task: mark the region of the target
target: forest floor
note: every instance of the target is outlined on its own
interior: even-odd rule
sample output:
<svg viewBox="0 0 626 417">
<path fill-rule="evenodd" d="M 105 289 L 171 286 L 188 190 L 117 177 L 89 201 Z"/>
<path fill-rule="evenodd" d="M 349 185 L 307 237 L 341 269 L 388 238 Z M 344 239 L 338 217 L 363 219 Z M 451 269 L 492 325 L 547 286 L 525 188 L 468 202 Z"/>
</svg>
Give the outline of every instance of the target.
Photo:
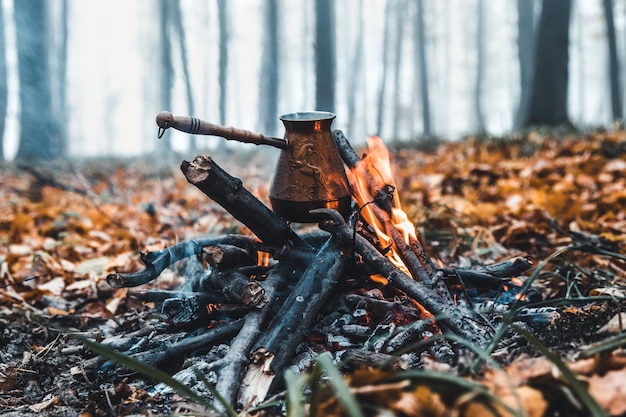
<svg viewBox="0 0 626 417">
<path fill-rule="evenodd" d="M 389 144 L 402 206 L 421 234 L 431 258 L 440 265 L 465 267 L 488 264 L 519 256 L 527 257 L 534 265 L 521 279 L 529 279 L 546 306 L 558 309 L 558 314 L 542 328 L 528 327 L 541 343 L 530 340 L 491 354 L 496 365 L 483 367 L 479 373 L 469 374 L 466 366 L 429 363 L 427 367 L 472 380 L 500 399 L 512 397 L 528 416 L 626 414 L 626 357 L 622 348 L 626 313 L 622 313 L 626 288 L 626 131 L 559 135 L 537 132 L 504 139 L 471 139 L 457 143 L 437 143 L 427 147 Z M 131 332 L 159 320 L 159 308 L 128 296 L 128 289 L 112 289 L 105 280 L 109 272 L 133 272 L 143 268 L 138 253 L 159 250 L 192 237 L 250 232 L 185 180 L 174 157 L 171 165 L 143 159 L 101 160 L 23 167 L 7 164 L 1 168 L 0 213 L 0 414 L 10 416 L 41 415 L 46 416 L 165 415 L 194 409 L 183 397 L 153 392 L 154 382 L 130 371 L 105 377 L 86 372 L 82 365 L 92 354 L 72 335 L 79 334 L 99 340 L 113 333 Z M 379 403 L 400 415 L 456 415 L 488 415 L 454 384 L 447 387 L 432 386 L 425 392 L 414 390 L 411 404 Z M 242 179 L 244 185 L 265 202 L 273 169 L 271 154 L 230 152 L 212 155 L 225 170 Z M 174 289 L 184 281 L 184 267 L 173 266 L 144 288 Z M 568 380 L 568 370 L 577 378 Z"/>
</svg>

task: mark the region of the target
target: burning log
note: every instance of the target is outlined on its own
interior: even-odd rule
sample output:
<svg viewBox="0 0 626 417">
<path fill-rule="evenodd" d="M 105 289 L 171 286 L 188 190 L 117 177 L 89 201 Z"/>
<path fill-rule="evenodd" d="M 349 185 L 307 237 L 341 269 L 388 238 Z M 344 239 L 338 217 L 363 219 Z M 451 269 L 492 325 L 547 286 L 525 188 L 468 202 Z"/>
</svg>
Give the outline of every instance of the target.
<svg viewBox="0 0 626 417">
<path fill-rule="evenodd" d="M 469 314 L 462 311 L 442 298 L 433 288 L 421 282 L 415 280 L 400 270 L 377 250 L 373 245 L 360 235 L 355 235 L 340 215 L 332 210 L 321 209 L 316 211 L 320 214 L 326 213 L 330 220 L 319 224 L 321 228 L 335 234 L 344 244 L 349 245 L 354 244 L 357 252 L 363 257 L 364 261 L 373 267 L 388 279 L 390 284 L 401 290 L 421 304 L 436 317 L 439 322 L 445 325 L 457 334 L 476 346 L 485 348 L 489 341 L 485 334 L 485 326 L 479 325 L 476 318 Z"/>
</svg>

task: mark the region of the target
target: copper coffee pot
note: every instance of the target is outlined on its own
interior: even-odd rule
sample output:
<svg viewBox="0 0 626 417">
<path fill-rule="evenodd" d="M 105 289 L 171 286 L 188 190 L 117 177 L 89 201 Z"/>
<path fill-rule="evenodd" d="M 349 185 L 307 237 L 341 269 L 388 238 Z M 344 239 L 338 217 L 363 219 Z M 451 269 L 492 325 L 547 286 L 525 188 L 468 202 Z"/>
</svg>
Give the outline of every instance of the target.
<svg viewBox="0 0 626 417">
<path fill-rule="evenodd" d="M 288 221 L 307 223 L 321 220 L 310 213 L 311 209 L 328 208 L 337 210 L 345 217 L 350 213 L 351 194 L 344 166 L 332 136 L 331 127 L 335 115 L 329 112 L 313 111 L 286 114 L 280 117 L 285 127 L 284 139 L 265 136 L 261 134 L 231 127 L 224 127 L 191 117 L 175 116 L 168 112 L 161 112 L 156 119 L 159 130 L 159 137 L 163 136 L 164 130 L 171 127 L 186 133 L 219 136 L 229 140 L 235 140 L 248 143 L 271 145 L 282 150 L 278 159 L 269 195 L 273 210 Z"/>
</svg>

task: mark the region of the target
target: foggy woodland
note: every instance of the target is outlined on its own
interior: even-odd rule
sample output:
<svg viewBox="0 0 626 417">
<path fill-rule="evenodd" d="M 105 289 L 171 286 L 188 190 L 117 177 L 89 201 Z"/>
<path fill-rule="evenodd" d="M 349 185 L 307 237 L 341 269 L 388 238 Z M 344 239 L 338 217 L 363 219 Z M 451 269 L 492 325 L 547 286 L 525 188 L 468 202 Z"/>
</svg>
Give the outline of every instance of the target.
<svg viewBox="0 0 626 417">
<path fill-rule="evenodd" d="M 78 156 L 130 156 L 148 152 L 166 153 L 175 150 L 191 150 L 219 144 L 220 139 L 171 134 L 170 140 L 157 141 L 154 115 L 163 110 L 273 135 L 282 134 L 279 115 L 295 111 L 322 110 L 337 113 L 335 124 L 356 144 L 369 134 L 379 134 L 386 140 L 418 141 L 432 136 L 455 140 L 474 134 L 501 135 L 536 126 L 609 127 L 623 120 L 626 78 L 626 0 L 387 0 L 299 0 L 211 1 L 187 0 L 134 1 L 6 0 L 2 2 L 0 26 L 0 156 L 5 160 L 33 161 Z"/>
</svg>

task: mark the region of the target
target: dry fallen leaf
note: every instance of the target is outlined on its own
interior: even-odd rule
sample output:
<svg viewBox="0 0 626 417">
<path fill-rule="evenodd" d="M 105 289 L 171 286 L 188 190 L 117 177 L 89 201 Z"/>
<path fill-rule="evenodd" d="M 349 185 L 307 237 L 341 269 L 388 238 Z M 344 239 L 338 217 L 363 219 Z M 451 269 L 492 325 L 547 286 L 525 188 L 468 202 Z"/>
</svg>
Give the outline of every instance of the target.
<svg viewBox="0 0 626 417">
<path fill-rule="evenodd" d="M 591 394 L 596 400 L 602 408 L 608 411 L 609 415 L 614 416 L 623 416 L 626 412 L 626 387 L 623 382 L 626 381 L 626 368 L 618 370 L 610 371 L 603 375 L 595 374 L 588 378 L 589 390 Z"/>
</svg>

